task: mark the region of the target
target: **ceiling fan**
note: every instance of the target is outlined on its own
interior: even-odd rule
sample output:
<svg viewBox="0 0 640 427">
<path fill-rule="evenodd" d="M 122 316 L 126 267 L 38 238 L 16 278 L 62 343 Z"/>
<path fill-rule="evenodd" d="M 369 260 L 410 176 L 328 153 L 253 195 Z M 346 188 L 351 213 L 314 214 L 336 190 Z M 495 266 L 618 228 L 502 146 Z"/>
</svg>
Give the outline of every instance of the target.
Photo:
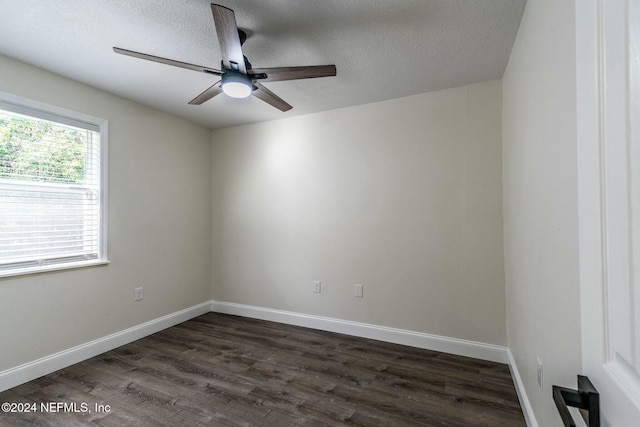
<svg viewBox="0 0 640 427">
<path fill-rule="evenodd" d="M 336 65 L 306 66 L 266 68 L 252 68 L 251 64 L 243 54 L 241 47 L 246 39 L 246 33 L 237 27 L 234 11 L 221 5 L 211 4 L 212 13 L 222 56 L 221 70 L 164 58 L 115 47 L 112 48 L 116 53 L 169 65 L 220 76 L 220 80 L 189 102 L 193 105 L 199 105 L 209 100 L 222 92 L 233 98 L 244 98 L 252 95 L 284 112 L 289 110 L 293 107 L 264 86 L 259 82 L 269 82 L 323 77 L 336 76 Z"/>
</svg>

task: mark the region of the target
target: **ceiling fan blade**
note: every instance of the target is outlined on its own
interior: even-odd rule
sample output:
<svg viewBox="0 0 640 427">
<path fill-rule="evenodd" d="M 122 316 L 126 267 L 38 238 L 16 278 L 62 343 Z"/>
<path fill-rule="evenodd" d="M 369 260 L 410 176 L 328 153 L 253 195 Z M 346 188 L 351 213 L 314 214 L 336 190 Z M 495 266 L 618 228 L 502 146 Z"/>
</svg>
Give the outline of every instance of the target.
<svg viewBox="0 0 640 427">
<path fill-rule="evenodd" d="M 263 73 L 268 76 L 264 79 L 259 79 L 264 82 L 269 82 L 291 80 L 312 78 L 336 76 L 336 69 L 335 65 L 323 65 L 321 66 L 310 66 L 288 67 L 264 68 L 254 68 L 250 70 L 250 74 L 259 74 Z"/>
<path fill-rule="evenodd" d="M 120 54 L 142 59 L 164 64 L 206 73 L 218 75 L 222 75 L 224 73 L 220 70 L 202 66 L 169 59 L 146 54 L 133 51 L 116 47 L 113 47 L 114 52 Z"/>
<path fill-rule="evenodd" d="M 284 112 L 289 110 L 293 108 L 292 106 L 265 87 L 259 83 L 253 83 L 258 88 L 252 92 L 254 96 Z"/>
<path fill-rule="evenodd" d="M 195 98 L 188 103 L 194 105 L 200 105 L 219 94 L 223 91 L 220 86 L 220 81 L 218 81 Z"/>
<path fill-rule="evenodd" d="M 240 39 L 235 17 L 234 11 L 221 5 L 211 4 L 212 11 L 222 58 L 224 68 L 235 69 L 232 63 L 237 64 L 237 70 L 246 74 L 246 67 L 244 57 L 242 52 Z"/>
</svg>

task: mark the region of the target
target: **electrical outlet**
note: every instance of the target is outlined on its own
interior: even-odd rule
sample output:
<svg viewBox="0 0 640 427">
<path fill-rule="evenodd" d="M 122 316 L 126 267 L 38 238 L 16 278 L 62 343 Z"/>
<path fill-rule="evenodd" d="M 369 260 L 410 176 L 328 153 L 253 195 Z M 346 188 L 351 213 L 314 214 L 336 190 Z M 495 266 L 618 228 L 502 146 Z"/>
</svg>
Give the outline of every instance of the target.
<svg viewBox="0 0 640 427">
<path fill-rule="evenodd" d="M 144 288 L 142 287 L 139 287 L 135 288 L 135 301 L 140 301 L 143 299 L 144 295 Z"/>
<path fill-rule="evenodd" d="M 537 361 L 537 382 L 540 388 L 543 388 L 543 364 L 540 358 L 538 356 Z"/>
<path fill-rule="evenodd" d="M 322 281 L 314 281 L 313 283 L 313 287 L 314 293 L 321 293 L 321 287 L 322 289 L 321 282 Z"/>
<path fill-rule="evenodd" d="M 354 296 L 358 298 L 363 298 L 363 285 L 361 284 L 355 284 L 354 289 Z"/>
</svg>

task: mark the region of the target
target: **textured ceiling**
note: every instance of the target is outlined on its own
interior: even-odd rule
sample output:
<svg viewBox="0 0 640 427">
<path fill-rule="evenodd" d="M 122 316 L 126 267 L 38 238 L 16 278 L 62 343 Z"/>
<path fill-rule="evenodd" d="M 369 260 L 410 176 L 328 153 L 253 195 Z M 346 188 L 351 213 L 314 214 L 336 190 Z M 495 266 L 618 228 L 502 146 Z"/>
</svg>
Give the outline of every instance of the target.
<svg viewBox="0 0 640 427">
<path fill-rule="evenodd" d="M 526 0 L 221 0 L 216 2 L 235 10 L 237 24 L 250 35 L 242 50 L 254 67 L 267 67 L 336 64 L 337 77 L 269 83 L 264 84 L 293 106 L 293 110 L 283 113 L 255 98 L 239 100 L 220 95 L 200 106 L 187 105 L 189 101 L 217 80 L 214 76 L 115 54 L 113 46 L 220 69 L 220 56 L 209 0 L 0 0 L 0 53 L 19 60 L 213 128 L 256 122 L 390 99 L 483 81 L 501 78 L 507 63 Z"/>
</svg>

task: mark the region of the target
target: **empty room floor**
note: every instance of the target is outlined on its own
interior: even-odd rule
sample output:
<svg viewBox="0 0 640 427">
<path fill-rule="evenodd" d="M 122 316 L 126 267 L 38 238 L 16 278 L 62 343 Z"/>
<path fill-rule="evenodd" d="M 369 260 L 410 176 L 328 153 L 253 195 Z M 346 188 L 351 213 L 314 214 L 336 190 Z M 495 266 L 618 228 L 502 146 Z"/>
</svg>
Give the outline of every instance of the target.
<svg viewBox="0 0 640 427">
<path fill-rule="evenodd" d="M 526 426 L 507 365 L 416 348 L 271 322 L 213 313 L 204 315 L 1 393 L 0 402 L 22 404 L 22 412 L 0 413 L 0 426 L 38 425 L 43 426 L 290 426 L 501 426 Z"/>
</svg>

